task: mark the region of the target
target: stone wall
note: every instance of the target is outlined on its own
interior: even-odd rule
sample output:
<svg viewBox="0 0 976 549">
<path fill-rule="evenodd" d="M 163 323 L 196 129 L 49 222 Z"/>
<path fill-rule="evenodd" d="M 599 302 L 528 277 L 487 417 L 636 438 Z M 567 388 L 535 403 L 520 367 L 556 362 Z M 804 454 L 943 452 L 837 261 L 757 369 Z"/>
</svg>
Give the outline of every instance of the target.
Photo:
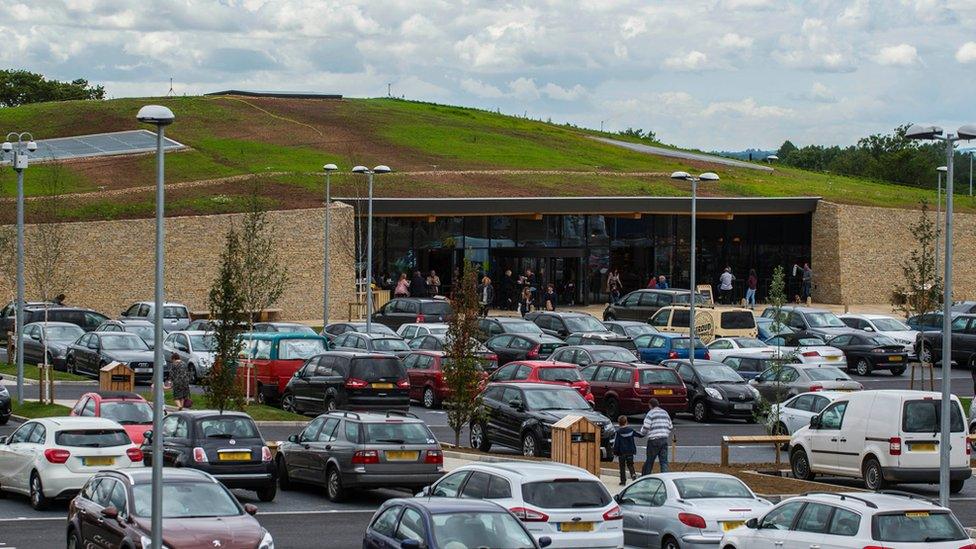
<svg viewBox="0 0 976 549">
<path fill-rule="evenodd" d="M 812 266 L 814 270 L 814 284 L 813 298 L 815 302 L 845 304 L 881 304 L 890 302 L 893 286 L 903 283 L 901 264 L 918 245 L 909 228 L 918 219 L 918 210 L 844 205 L 821 201 L 813 215 L 812 230 Z M 954 231 L 953 291 L 955 300 L 976 299 L 976 215 L 956 213 L 954 217 Z"/>
<path fill-rule="evenodd" d="M 89 307 L 114 317 L 134 301 L 153 300 L 155 219 L 67 223 L 69 239 L 64 268 L 71 270 L 67 304 Z M 165 296 L 167 300 L 185 303 L 192 310 L 207 310 L 208 291 L 217 272 L 227 226 L 241 219 L 240 214 L 166 218 L 165 240 Z M 323 242 L 324 208 L 268 212 L 268 219 L 279 240 L 279 257 L 288 267 L 288 285 L 276 308 L 281 308 L 283 319 L 306 320 L 321 319 L 323 286 Z M 354 301 L 354 271 L 351 241 L 353 234 L 353 209 L 346 204 L 334 203 L 332 209 L 333 232 L 330 236 L 330 317 L 334 320 L 347 318 L 350 303 Z M 4 303 L 16 294 L 5 275 L 0 290 Z M 37 299 L 28 276 L 26 298 Z M 27 225 L 25 229 L 28 243 L 37 226 Z M 31 251 L 27 245 L 24 251 L 29 262 Z"/>
</svg>

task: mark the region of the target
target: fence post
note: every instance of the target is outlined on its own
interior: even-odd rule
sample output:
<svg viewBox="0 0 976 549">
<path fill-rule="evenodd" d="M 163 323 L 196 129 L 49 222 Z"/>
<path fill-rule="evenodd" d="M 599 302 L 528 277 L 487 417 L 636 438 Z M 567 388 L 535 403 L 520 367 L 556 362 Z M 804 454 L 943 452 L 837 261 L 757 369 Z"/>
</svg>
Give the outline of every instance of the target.
<svg viewBox="0 0 976 549">
<path fill-rule="evenodd" d="M 729 451 L 728 442 L 724 436 L 721 445 L 721 466 L 725 467 L 729 466 Z"/>
</svg>

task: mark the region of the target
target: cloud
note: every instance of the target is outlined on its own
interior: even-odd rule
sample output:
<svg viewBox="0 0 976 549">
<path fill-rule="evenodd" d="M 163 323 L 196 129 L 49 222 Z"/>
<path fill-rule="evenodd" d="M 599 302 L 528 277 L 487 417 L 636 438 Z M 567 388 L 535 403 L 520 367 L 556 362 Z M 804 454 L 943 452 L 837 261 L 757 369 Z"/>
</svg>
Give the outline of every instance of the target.
<svg viewBox="0 0 976 549">
<path fill-rule="evenodd" d="M 726 49 L 741 50 L 750 49 L 753 45 L 754 39 L 750 37 L 745 37 L 733 32 L 731 32 L 723 35 L 717 42 L 719 46 Z"/>
<path fill-rule="evenodd" d="M 976 42 L 966 42 L 955 52 L 955 59 L 960 63 L 969 63 L 976 62 Z"/>
<path fill-rule="evenodd" d="M 535 80 L 530 78 L 521 77 L 508 83 L 508 85 L 513 96 L 524 100 L 535 100 L 544 97 L 559 101 L 574 101 L 583 98 L 589 93 L 584 87 L 578 84 L 568 88 L 549 82 L 542 86 L 537 86 Z"/>
<path fill-rule="evenodd" d="M 777 118 L 791 116 L 793 111 L 791 109 L 774 106 L 766 106 L 760 105 L 751 97 L 736 101 L 732 101 L 714 102 L 707 105 L 702 111 L 702 115 L 708 117 L 718 115 L 730 115 L 746 117 L 771 118 Z"/>
<path fill-rule="evenodd" d="M 703 69 L 707 62 L 707 57 L 705 53 L 695 50 L 682 54 L 678 54 L 668 58 L 664 61 L 664 67 L 672 70 L 681 71 L 693 71 Z"/>
<path fill-rule="evenodd" d="M 824 103 L 833 103 L 837 101 L 836 97 L 830 89 L 825 85 L 819 82 L 814 82 L 808 96 L 812 101 Z"/>
<path fill-rule="evenodd" d="M 642 34 L 646 31 L 646 22 L 641 18 L 634 16 L 630 16 L 625 20 L 621 26 L 621 33 L 625 39 L 630 39 Z"/>
<path fill-rule="evenodd" d="M 773 8 L 775 4 L 775 0 L 724 0 L 723 4 L 728 9 L 733 10 L 737 10 L 741 9 L 746 10 L 769 9 Z"/>
<path fill-rule="evenodd" d="M 908 44 L 898 44 L 900 45 L 882 47 L 874 58 L 875 62 L 882 65 L 891 66 L 909 66 L 917 64 L 920 60 L 916 48 Z"/>
<path fill-rule="evenodd" d="M 486 98 L 500 98 L 505 96 L 505 93 L 495 86 L 483 82 L 472 78 L 465 78 L 460 81 L 461 89 L 476 96 Z"/>
<path fill-rule="evenodd" d="M 781 49 L 772 53 L 772 57 L 787 67 L 824 72 L 850 72 L 856 69 L 852 47 L 844 41 L 843 37 L 834 33 L 822 19 L 808 18 L 803 20 L 800 33 L 785 33 L 780 36 Z"/>
</svg>

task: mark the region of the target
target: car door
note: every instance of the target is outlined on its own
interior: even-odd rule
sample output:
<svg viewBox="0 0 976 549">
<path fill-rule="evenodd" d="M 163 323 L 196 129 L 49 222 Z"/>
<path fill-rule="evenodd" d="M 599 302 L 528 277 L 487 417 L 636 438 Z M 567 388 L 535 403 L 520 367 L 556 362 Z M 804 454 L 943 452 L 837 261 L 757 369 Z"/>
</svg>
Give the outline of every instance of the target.
<svg viewBox="0 0 976 549">
<path fill-rule="evenodd" d="M 99 484 L 96 493 L 98 513 L 94 518 L 94 523 L 91 530 L 94 534 L 91 538 L 99 541 L 99 546 L 107 549 L 119 547 L 125 534 L 124 521 L 129 513 L 126 490 L 124 486 L 115 479 L 103 478 Z M 114 507 L 118 512 L 118 518 L 114 519 L 101 515 L 101 508 Z"/>
<path fill-rule="evenodd" d="M 650 340 L 647 348 L 640 350 L 641 357 L 642 361 L 652 364 L 657 364 L 668 357 L 668 349 L 671 339 L 663 336 L 652 336 Z"/>
<path fill-rule="evenodd" d="M 163 461 L 164 465 L 173 466 L 178 463 L 183 464 L 183 456 L 190 455 L 191 442 L 190 425 L 185 417 L 171 415 L 164 419 L 163 426 Z"/>
<path fill-rule="evenodd" d="M 505 387 L 503 391 L 501 401 L 496 409 L 497 417 L 496 425 L 498 429 L 497 433 L 499 441 L 514 448 L 520 448 L 520 428 L 523 420 L 526 415 L 522 408 L 525 402 L 521 391 L 514 387 Z"/>
<path fill-rule="evenodd" d="M 512 356 L 512 352 L 508 347 L 514 336 L 506 334 L 502 334 L 493 338 L 486 342 L 486 346 L 497 355 L 497 358 L 499 366 L 505 365 L 513 360 Z"/>
<path fill-rule="evenodd" d="M 745 547 L 749 549 L 786 549 L 792 534 L 791 529 L 796 520 L 798 514 L 804 505 L 804 501 L 790 501 L 776 507 L 759 520 L 759 527 L 751 531 L 752 535 Z M 797 546 L 790 544 L 788 548 L 793 549 Z M 808 549 L 807 545 L 802 549 Z"/>
<path fill-rule="evenodd" d="M 641 547 L 661 547 L 661 531 L 651 527 L 651 515 L 657 514 L 666 500 L 666 489 L 663 482 L 656 478 L 645 477 L 633 483 L 615 498 L 620 506 L 623 517 L 624 544 L 628 546 Z"/>
<path fill-rule="evenodd" d="M 82 369 L 87 372 L 94 375 L 98 376 L 98 365 L 100 361 L 100 337 L 96 334 L 92 334 L 88 341 L 84 355 L 84 359 L 81 363 Z"/>
<path fill-rule="evenodd" d="M 28 447 L 31 434 L 38 422 L 26 422 L 11 434 L 6 442 L 0 446 L 0 484 L 21 491 L 25 491 L 29 480 L 25 478 L 33 464 L 28 461 L 29 457 Z"/>
<path fill-rule="evenodd" d="M 364 549 L 392 549 L 400 547 L 394 536 L 400 513 L 403 507 L 399 505 L 392 505 L 378 514 L 366 531 L 364 538 L 363 545 Z"/>
<path fill-rule="evenodd" d="M 848 401 L 837 401 L 826 407 L 819 415 L 820 424 L 818 429 L 808 429 L 808 437 L 811 453 L 809 457 L 812 469 L 818 472 L 837 472 L 840 464 L 838 453 L 840 446 L 840 441 L 844 418 L 848 405 Z"/>
<path fill-rule="evenodd" d="M 815 399 L 814 395 L 808 394 L 802 394 L 792 400 L 782 408 L 783 412 L 780 419 L 786 426 L 789 433 L 792 433 L 801 428 L 809 425 L 809 419 L 815 415 L 812 409 Z"/>
<path fill-rule="evenodd" d="M 83 370 L 84 366 L 83 365 L 87 358 L 87 354 L 91 351 L 88 347 L 90 341 L 93 335 L 89 333 L 82 336 L 71 345 L 72 361 L 76 370 Z"/>
<path fill-rule="evenodd" d="M 969 318 L 968 324 L 965 329 L 958 331 L 953 331 L 952 336 L 953 354 L 953 358 L 958 364 L 966 366 L 976 366 L 976 334 L 976 318 Z"/>
<path fill-rule="evenodd" d="M 827 537 L 830 519 L 834 509 L 832 506 L 814 502 L 808 502 L 800 512 L 790 533 L 784 545 L 784 549 L 807 549 L 811 547 L 822 548 Z"/>
<path fill-rule="evenodd" d="M 334 445 L 337 435 L 336 435 L 340 422 L 339 417 L 328 417 L 325 421 L 315 440 L 307 442 L 307 448 L 309 459 L 308 481 L 325 485 L 325 473 L 330 459 L 335 456 Z M 346 463 L 340 463 L 340 469 L 344 469 L 351 464 L 351 459 Z"/>
<path fill-rule="evenodd" d="M 686 364 L 680 363 L 678 366 L 677 371 L 687 388 L 688 394 L 688 408 L 690 411 L 694 401 L 704 393 L 704 390 L 698 380 L 693 368 Z"/>
<path fill-rule="evenodd" d="M 300 368 L 289 382 L 294 399 L 296 410 L 300 412 L 305 412 L 314 410 L 318 404 L 313 401 L 312 377 L 315 373 L 316 366 L 321 357 L 312 357 L 306 361 L 304 365 Z"/>
<path fill-rule="evenodd" d="M 312 480 L 311 473 L 312 468 L 310 450 L 311 443 L 316 440 L 322 427 L 325 422 L 326 418 L 321 416 L 314 419 L 306 425 L 304 429 L 299 433 L 297 442 L 293 445 L 289 445 L 288 450 L 284 457 L 287 467 L 289 477 L 293 479 L 308 481 Z"/>
</svg>

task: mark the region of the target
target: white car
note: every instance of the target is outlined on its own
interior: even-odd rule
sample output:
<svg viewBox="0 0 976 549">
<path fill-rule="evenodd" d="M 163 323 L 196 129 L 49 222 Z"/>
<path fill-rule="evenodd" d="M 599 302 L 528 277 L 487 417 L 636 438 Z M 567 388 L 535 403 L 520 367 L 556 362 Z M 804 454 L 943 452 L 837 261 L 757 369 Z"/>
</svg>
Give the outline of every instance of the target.
<svg viewBox="0 0 976 549">
<path fill-rule="evenodd" d="M 903 345 L 911 358 L 915 358 L 915 351 L 914 347 L 919 331 L 914 330 L 902 321 L 886 315 L 868 314 L 846 314 L 839 317 L 846 325 L 856 329 L 888 336 Z"/>
<path fill-rule="evenodd" d="M 196 383 L 208 374 L 214 362 L 216 353 L 216 341 L 213 336 L 213 332 L 195 330 L 191 331 L 184 330 L 170 333 L 163 342 L 164 357 L 168 364 L 173 353 L 177 354 L 188 368 L 191 383 Z"/>
<path fill-rule="evenodd" d="M 651 474 L 639 478 L 614 498 L 621 505 L 625 542 L 628 547 L 675 549 L 718 549 L 718 543 L 725 532 L 743 525 L 747 520 L 760 516 L 773 506 L 770 502 L 755 495 L 741 480 L 727 474 L 691 472 Z"/>
<path fill-rule="evenodd" d="M 975 547 L 952 511 L 926 499 L 899 494 L 854 492 L 848 493 L 816 492 L 784 500 L 760 518 L 747 521 L 745 526 L 729 531 L 715 547 L 723 549 L 822 549 L 879 548 L 970 549 Z"/>
<path fill-rule="evenodd" d="M 800 364 L 833 366 L 843 370 L 847 369 L 846 357 L 843 351 L 827 344 L 820 336 L 807 332 L 798 332 L 800 333 L 781 334 L 765 340 L 767 344 L 774 348 L 773 357 L 787 357 Z"/>
<path fill-rule="evenodd" d="M 171 302 L 165 302 L 163 308 L 163 328 L 169 332 L 186 329 L 190 323 L 189 307 L 181 303 Z M 155 305 L 153 301 L 142 301 L 133 304 L 120 314 L 120 319 L 140 319 L 155 323 Z"/>
<path fill-rule="evenodd" d="M 433 485 L 425 488 L 421 495 L 445 497 L 475 498 L 492 500 L 510 510 L 520 519 L 535 538 L 550 537 L 552 548 L 622 548 L 624 544 L 621 509 L 599 479 L 581 468 L 555 463 L 500 462 L 496 463 L 474 463 L 456 469 Z"/>
<path fill-rule="evenodd" d="M 756 338 L 746 337 L 727 337 L 725 338 L 717 338 L 707 345 L 708 350 L 711 360 L 722 362 L 726 357 L 731 355 L 740 356 L 752 355 L 767 356 L 771 356 L 775 353 L 775 349 L 764 342 Z"/>
<path fill-rule="evenodd" d="M 801 428 L 809 425 L 811 417 L 818 415 L 826 406 L 838 398 L 849 395 L 848 391 L 819 391 L 802 393 L 792 397 L 781 403 L 772 405 L 769 414 L 769 427 L 772 434 L 785 435 L 791 435 Z"/>
<path fill-rule="evenodd" d="M 446 335 L 449 326 L 445 323 L 407 323 L 402 325 L 398 328 L 396 333 L 405 340 L 409 340 L 418 337 L 426 335 Z"/>
<path fill-rule="evenodd" d="M 143 467 L 143 453 L 132 442 L 121 424 L 108 419 L 93 417 L 53 417 L 32 420 L 24 423 L 8 437 L 0 437 L 0 486 L 3 490 L 28 495 L 32 507 L 39 510 L 45 508 L 52 499 L 68 497 L 77 493 L 92 475 L 101 470 Z"/>
</svg>

